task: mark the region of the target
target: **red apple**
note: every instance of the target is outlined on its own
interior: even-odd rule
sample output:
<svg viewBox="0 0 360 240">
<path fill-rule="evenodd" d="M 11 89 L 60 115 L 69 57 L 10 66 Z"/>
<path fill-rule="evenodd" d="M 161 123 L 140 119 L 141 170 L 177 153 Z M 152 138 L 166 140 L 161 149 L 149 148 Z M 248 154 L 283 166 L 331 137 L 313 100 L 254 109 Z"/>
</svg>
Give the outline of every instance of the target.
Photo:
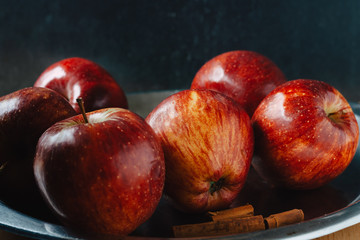
<svg viewBox="0 0 360 240">
<path fill-rule="evenodd" d="M 70 103 L 79 114 L 80 110 L 77 104 L 76 99 L 80 97 L 84 100 L 86 110 L 91 111 L 103 108 L 114 107 L 128 108 L 128 105 L 126 97 L 122 89 L 108 72 L 103 68 L 97 64 L 89 60 L 81 58 L 75 57 L 62 60 L 51 65 L 41 74 L 34 84 L 35 87 L 43 87 L 52 89 L 60 93 L 68 99 Z"/>
<path fill-rule="evenodd" d="M 172 95 L 164 100 L 147 116 L 146 120 L 160 138 L 164 151 L 166 168 L 165 193 L 178 209 L 188 212 L 201 212 L 225 208 L 230 205 L 243 187 L 248 173 L 253 151 L 253 134 L 249 116 L 236 102 L 222 94 L 208 90 L 184 90 Z"/>
<path fill-rule="evenodd" d="M 335 88 L 324 82 L 313 80 L 300 79 L 287 82 L 274 90 L 260 103 L 252 118 L 255 135 L 255 151 L 253 163 L 254 167 L 271 182 L 277 185 L 295 189 L 313 189 L 322 186 L 337 177 L 345 170 L 352 160 L 357 149 L 359 133 L 358 125 L 352 109 L 346 100 Z"/>
<path fill-rule="evenodd" d="M 92 237 L 100 235 L 113 236 L 119 236 L 128 234 L 149 218 L 155 210 L 161 197 L 164 183 L 165 173 L 164 155 L 159 140 L 152 129 L 142 118 L 126 109 L 118 108 L 108 108 L 87 113 L 88 122 L 80 115 L 62 121 L 55 124 L 44 133 L 39 140 L 34 163 L 34 171 L 37 183 L 46 201 L 62 223 L 73 229 L 88 234 Z"/>
<path fill-rule="evenodd" d="M 237 50 L 239 51 L 232 51 L 221 54 L 213 58 L 204 64 L 198 71 L 195 76 L 191 85 L 191 89 L 208 89 L 220 92 L 238 101 L 251 117 L 261 100 L 277 86 L 285 82 L 286 78 L 280 69 L 268 58 L 258 53 L 251 51 Z"/>
<path fill-rule="evenodd" d="M 41 204 L 41 198 L 36 186 L 33 174 L 33 160 L 37 143 L 42 133 L 49 127 L 56 122 L 77 114 L 66 99 L 55 91 L 48 89 L 31 87 L 16 91 L 0 98 L 0 147 L 1 157 L 0 162 L 1 166 L 0 175 L 0 198 L 13 206 L 27 212 L 38 213 L 36 206 Z"/>
</svg>

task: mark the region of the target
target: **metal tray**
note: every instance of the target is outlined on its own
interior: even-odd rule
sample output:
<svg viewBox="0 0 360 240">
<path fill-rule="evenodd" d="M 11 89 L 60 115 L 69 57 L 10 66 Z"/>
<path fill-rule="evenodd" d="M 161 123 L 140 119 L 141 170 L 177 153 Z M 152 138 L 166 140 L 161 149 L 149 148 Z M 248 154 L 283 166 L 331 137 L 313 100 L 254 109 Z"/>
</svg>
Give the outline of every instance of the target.
<svg viewBox="0 0 360 240">
<path fill-rule="evenodd" d="M 255 209 L 255 214 L 260 214 L 266 217 L 271 214 L 297 208 L 303 209 L 305 216 L 304 222 L 274 229 L 220 237 L 224 239 L 310 239 L 320 237 L 356 224 L 360 222 L 360 180 L 359 176 L 360 168 L 360 152 L 359 147 L 351 164 L 342 175 L 327 185 L 319 189 L 308 191 L 294 191 L 275 189 L 270 187 L 257 176 L 255 172 L 250 170 L 247 183 L 238 198 L 232 205 L 236 206 L 251 203 Z M 0 228 L 7 231 L 23 236 L 40 239 L 79 239 L 64 227 L 59 224 L 34 218 L 11 208 L 0 202 Z M 165 199 L 162 199 L 154 215 L 128 237 L 136 239 L 140 237 L 155 238 L 171 238 L 173 225 L 192 223 L 202 221 L 205 216 L 199 215 L 191 215 L 180 212 L 170 206 Z M 144 117 L 159 103 L 168 96 L 177 91 L 162 91 L 158 92 L 128 94 L 130 109 Z M 351 103 L 359 123 L 360 117 L 360 104 Z"/>
</svg>

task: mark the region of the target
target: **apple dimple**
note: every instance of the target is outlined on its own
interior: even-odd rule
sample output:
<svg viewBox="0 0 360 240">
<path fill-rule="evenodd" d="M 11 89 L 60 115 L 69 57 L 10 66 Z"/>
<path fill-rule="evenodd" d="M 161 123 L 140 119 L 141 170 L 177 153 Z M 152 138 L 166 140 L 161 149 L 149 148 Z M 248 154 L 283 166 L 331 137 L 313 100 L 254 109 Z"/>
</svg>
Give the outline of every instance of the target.
<svg viewBox="0 0 360 240">
<path fill-rule="evenodd" d="M 350 107 L 349 109 L 349 106 L 346 106 L 338 104 L 339 105 L 335 104 L 327 106 L 324 109 L 326 115 L 333 123 L 337 124 L 341 124 L 345 123 L 349 113 L 351 114 L 352 111 Z"/>
<path fill-rule="evenodd" d="M 221 177 L 219 180 L 215 181 L 211 181 L 210 184 L 209 191 L 212 196 L 215 192 L 216 192 L 220 190 L 223 186 L 225 181 L 225 179 Z"/>
<path fill-rule="evenodd" d="M 113 114 L 119 111 L 123 111 L 122 109 L 114 108 L 108 108 L 103 111 L 95 111 L 88 117 L 89 121 L 89 123 L 93 124 L 100 123 L 104 123 L 102 122 L 111 120 L 116 121 L 118 118 L 119 117 Z"/>
<path fill-rule="evenodd" d="M 330 119 L 335 123 L 340 123 L 343 119 L 343 118 L 346 114 L 347 111 L 345 110 L 338 110 L 340 111 L 332 112 L 328 113 L 327 116 Z"/>
</svg>

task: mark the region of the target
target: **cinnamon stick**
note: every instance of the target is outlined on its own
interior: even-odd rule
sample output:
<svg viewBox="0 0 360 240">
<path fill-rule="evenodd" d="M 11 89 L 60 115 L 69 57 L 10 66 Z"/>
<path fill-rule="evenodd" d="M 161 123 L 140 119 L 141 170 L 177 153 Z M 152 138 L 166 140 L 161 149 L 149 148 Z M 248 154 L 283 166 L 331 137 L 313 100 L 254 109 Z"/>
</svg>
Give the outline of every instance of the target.
<svg viewBox="0 0 360 240">
<path fill-rule="evenodd" d="M 271 215 L 268 217 L 264 219 L 265 223 L 265 224 L 268 229 L 275 228 L 283 226 L 301 222 L 304 220 L 304 214 L 302 210 L 300 209 L 295 209 L 287 211 L 284 212 Z"/>
<path fill-rule="evenodd" d="M 221 211 L 211 212 L 208 213 L 211 215 L 213 221 L 216 221 L 224 219 L 229 219 L 233 218 L 246 217 L 253 216 L 254 214 L 254 209 L 252 205 L 249 204 L 238 207 L 224 210 Z"/>
<path fill-rule="evenodd" d="M 194 224 L 183 225 L 173 226 L 174 237 L 197 237 L 216 236 L 234 234 L 249 232 L 252 232 L 265 229 L 264 218 L 260 215 L 255 216 L 245 217 L 238 218 L 226 219 L 221 220 L 202 223 Z"/>
</svg>

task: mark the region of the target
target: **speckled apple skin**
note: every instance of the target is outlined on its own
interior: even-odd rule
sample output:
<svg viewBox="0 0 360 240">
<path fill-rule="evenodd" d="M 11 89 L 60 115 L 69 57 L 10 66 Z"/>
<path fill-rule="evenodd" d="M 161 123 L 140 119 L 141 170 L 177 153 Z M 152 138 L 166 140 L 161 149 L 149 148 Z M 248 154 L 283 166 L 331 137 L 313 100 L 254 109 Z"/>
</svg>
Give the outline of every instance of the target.
<svg viewBox="0 0 360 240">
<path fill-rule="evenodd" d="M 65 98 L 53 90 L 49 89 L 33 87 L 29 87 L 11 93 L 0 98 L 0 150 L 1 154 L 0 163 L 2 167 L 0 174 L 0 195 L 1 199 L 26 212 L 31 211 L 39 206 L 40 208 L 44 207 L 41 197 L 37 190 L 33 174 L 33 161 L 38 140 L 44 131 L 53 124 L 59 121 L 77 114 Z"/>
<path fill-rule="evenodd" d="M 39 187 L 44 197 L 53 211 L 65 225 L 82 233 L 90 234 L 90 236 L 122 236 L 130 233 L 149 218 L 155 210 L 161 198 L 164 184 L 165 172 L 164 156 L 160 142 L 151 128 L 141 117 L 127 110 L 118 108 L 108 108 L 87 113 L 89 123 L 85 123 L 81 115 L 62 121 L 54 125 L 45 132 L 39 140 L 34 165 L 34 172 Z"/>
<path fill-rule="evenodd" d="M 99 109 L 113 107 L 128 108 L 127 99 L 123 90 L 108 72 L 102 67 L 94 62 L 83 58 L 75 57 L 71 58 L 67 58 L 53 64 L 44 70 L 34 84 L 35 87 L 43 87 L 52 89 L 62 94 L 70 103 L 77 112 L 80 113 L 80 109 L 76 101 L 77 98 L 81 97 L 84 101 L 85 108 L 88 112 Z"/>
<path fill-rule="evenodd" d="M 253 165 L 266 179 L 276 185 L 293 189 L 313 189 L 324 185 L 338 176 L 347 168 L 354 156 L 358 145 L 359 129 L 354 113 L 346 100 L 335 88 L 324 82 L 314 80 L 298 79 L 283 84 L 270 93 L 259 105 L 252 118 L 255 136 L 255 149 Z M 335 121 L 328 117 L 329 112 L 338 114 Z"/>
<path fill-rule="evenodd" d="M 167 98 L 162 102 L 147 116 L 146 120 L 160 138 L 164 150 L 166 167 L 165 194 L 176 207 L 187 212 L 203 212 L 211 210 L 223 209 L 229 206 L 240 192 L 246 180 L 250 165 L 253 152 L 253 133 L 248 115 L 235 101 L 217 92 L 206 90 L 184 90 Z M 210 191 L 212 182 L 217 182 L 222 181 L 221 186 L 214 193 Z"/>
<path fill-rule="evenodd" d="M 262 99 L 276 87 L 286 81 L 286 78 L 281 70 L 268 58 L 256 52 L 243 50 L 237 50 L 224 53 L 214 57 L 207 62 L 199 69 L 194 78 L 191 85 L 191 89 L 208 89 L 220 92 L 234 99 L 246 110 L 250 117 L 251 117 L 256 108 Z"/>
</svg>

